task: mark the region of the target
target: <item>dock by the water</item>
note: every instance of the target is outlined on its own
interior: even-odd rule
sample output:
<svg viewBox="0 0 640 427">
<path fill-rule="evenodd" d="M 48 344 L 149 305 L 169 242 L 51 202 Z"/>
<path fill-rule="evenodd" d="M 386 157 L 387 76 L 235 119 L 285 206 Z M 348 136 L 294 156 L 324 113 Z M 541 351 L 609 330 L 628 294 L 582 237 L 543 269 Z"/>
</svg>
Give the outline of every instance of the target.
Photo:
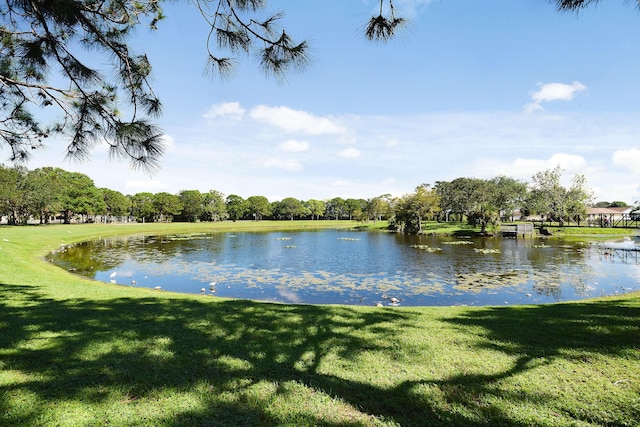
<svg viewBox="0 0 640 427">
<path fill-rule="evenodd" d="M 509 237 L 534 237 L 534 224 L 531 222 L 525 222 L 527 223 L 505 224 L 501 224 L 500 229 L 502 236 Z"/>
</svg>

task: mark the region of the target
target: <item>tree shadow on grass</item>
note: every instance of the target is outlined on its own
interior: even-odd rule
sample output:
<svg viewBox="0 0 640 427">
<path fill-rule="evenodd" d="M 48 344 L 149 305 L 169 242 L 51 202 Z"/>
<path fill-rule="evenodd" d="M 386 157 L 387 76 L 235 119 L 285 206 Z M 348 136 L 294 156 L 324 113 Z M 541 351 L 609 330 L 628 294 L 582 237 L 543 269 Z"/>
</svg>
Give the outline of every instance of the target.
<svg viewBox="0 0 640 427">
<path fill-rule="evenodd" d="M 58 300 L 43 298 L 35 287 L 0 284 L 0 371 L 18 373 L 17 378 L 0 384 L 0 418 L 12 425 L 39 425 L 56 402 L 75 402 L 98 406 L 118 396 L 123 406 L 160 398 L 167 393 L 177 395 L 191 394 L 197 400 L 196 409 L 170 408 L 161 415 L 150 412 L 151 420 L 139 420 L 140 425 L 282 425 L 283 421 L 267 407 L 273 402 L 291 395 L 300 401 L 322 392 L 331 398 L 340 398 L 342 393 L 353 389 L 339 383 L 339 379 L 321 380 L 320 366 L 327 354 L 349 361 L 363 351 L 384 351 L 384 345 L 374 345 L 363 338 L 359 331 L 370 329 L 376 334 L 387 334 L 411 317 L 400 312 L 388 310 L 363 312 L 339 307 L 290 306 L 243 301 L 199 301 L 195 299 L 146 298 L 125 298 L 110 300 Z M 366 425 L 366 416 L 359 415 L 361 421 L 345 421 L 345 417 L 319 417 L 317 411 L 288 409 L 292 425 Z M 21 406 L 11 399 L 16 396 L 35 396 L 36 405 Z M 383 394 L 383 390 L 373 387 L 368 392 Z M 357 400 L 357 396 L 345 396 L 344 402 Z M 106 422 L 98 416 L 91 423 Z M 323 388 L 323 384 L 336 387 L 332 390 Z"/>
<path fill-rule="evenodd" d="M 531 306 L 505 307 L 491 307 L 463 312 L 459 316 L 447 319 L 453 326 L 469 331 L 476 331 L 482 338 L 477 345 L 481 350 L 498 351 L 514 357 L 516 361 L 510 370 L 494 374 L 483 374 L 457 375 L 439 384 L 442 389 L 451 388 L 450 399 L 469 404 L 478 396 L 489 395 L 516 400 L 524 397 L 507 393 L 495 385 L 501 380 L 558 361 L 572 365 L 581 365 L 586 373 L 595 359 L 606 358 L 609 364 L 621 359 L 629 361 L 640 370 L 640 297 L 621 299 L 606 299 L 589 302 Z M 617 413 L 617 418 L 607 414 L 589 414 L 574 408 L 562 408 L 569 413 L 570 423 L 619 426 L 635 425 L 640 417 L 640 407 L 636 399 L 635 404 L 627 405 L 622 401 L 608 402 L 611 412 Z M 558 396 L 541 391 L 536 395 L 527 395 L 526 400 L 537 399 L 542 403 L 557 401 Z M 571 377 L 575 381 L 588 381 L 590 378 L 580 378 L 580 374 L 576 373 Z M 600 370 L 599 375 L 607 376 L 608 372 Z M 640 384 L 634 384 L 634 388 L 640 391 Z M 610 383 L 615 383 L 616 378 L 609 378 Z M 597 369 L 603 369 L 601 364 Z"/>
<path fill-rule="evenodd" d="M 357 310 L 346 307 L 331 307 L 278 305 L 245 301 L 214 301 L 146 297 L 105 300 L 57 300 L 46 298 L 34 287 L 0 284 L 0 371 L 19 373 L 0 384 L 0 419 L 11 425 L 39 425 L 54 413 L 57 402 L 72 402 L 91 407 L 88 425 L 118 424 L 119 419 L 101 411 L 122 407 L 134 414 L 125 420 L 127 425 L 295 425 L 364 426 L 378 422 L 404 426 L 439 425 L 523 425 L 490 408 L 483 408 L 474 400 L 484 393 L 498 393 L 509 399 L 543 399 L 547 396 L 510 396 L 491 387 L 496 380 L 530 368 L 538 354 L 556 355 L 568 347 L 606 353 L 625 350 L 619 340 L 626 338 L 630 327 L 638 329 L 638 307 L 575 305 L 559 310 L 543 307 L 521 309 L 489 309 L 470 312 L 449 321 L 460 327 L 482 326 L 489 335 L 485 345 L 525 354 L 510 371 L 492 375 L 460 375 L 440 380 L 399 381 L 387 387 L 345 378 L 339 367 L 354 371 L 358 357 L 367 353 L 393 356 L 393 346 L 387 338 L 402 330 L 420 327 L 417 312 L 396 310 Z M 474 411 L 445 411 L 420 389 L 434 387 L 455 405 L 467 406 Z M 602 321 L 613 335 L 617 324 L 621 330 L 618 336 L 589 337 L 589 325 Z M 164 408 L 166 395 L 191 399 Z M 16 403 L 16 396 L 34 396 L 35 405 Z M 574 331 L 572 338 L 552 337 L 570 328 Z M 273 409 L 284 403 L 294 406 L 283 410 Z M 333 407 L 337 414 L 321 412 Z M 320 403 L 325 395 L 332 403 Z M 332 362 L 333 372 L 324 364 Z M 321 411 L 312 405 L 324 405 Z"/>
<path fill-rule="evenodd" d="M 485 347 L 515 354 L 526 354 L 533 358 L 538 357 L 554 358 L 563 355 L 566 351 L 581 352 L 586 355 L 591 354 L 616 355 L 640 348 L 640 296 L 634 299 L 606 299 L 584 303 L 572 303 L 547 305 L 509 307 L 491 307 L 465 312 L 459 316 L 447 320 L 453 324 L 465 328 L 479 326 L 486 338 L 483 342 Z"/>
</svg>

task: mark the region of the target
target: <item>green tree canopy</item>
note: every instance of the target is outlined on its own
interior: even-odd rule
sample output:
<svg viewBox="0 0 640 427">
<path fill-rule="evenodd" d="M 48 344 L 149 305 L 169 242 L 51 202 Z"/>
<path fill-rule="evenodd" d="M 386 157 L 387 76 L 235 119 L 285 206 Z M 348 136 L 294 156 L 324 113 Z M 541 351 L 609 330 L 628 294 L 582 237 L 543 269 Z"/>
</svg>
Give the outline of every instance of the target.
<svg viewBox="0 0 640 427">
<path fill-rule="evenodd" d="M 145 55 L 132 52 L 127 41 L 134 27 L 143 23 L 152 27 L 162 18 L 159 2 L 136 0 L 75 1 L 71 0 L 45 1 L 26 1 L 4 0 L 0 6 L 0 140 L 10 147 L 12 160 L 28 159 L 30 150 L 41 146 L 43 139 L 54 133 L 63 133 L 70 140 L 67 150 L 69 156 L 83 160 L 102 138 L 108 141 L 112 156 L 129 158 L 135 166 L 148 165 L 153 166 L 162 152 L 161 132 L 147 120 L 156 117 L 161 113 L 161 105 L 149 83 L 151 67 Z M 59 110 L 62 117 L 58 122 L 43 124 L 32 112 L 37 107 Z M 61 83 L 52 85 L 54 69 L 61 74 Z M 95 56 L 82 53 L 87 48 L 99 54 Z M 106 69 L 101 69 L 106 62 Z"/>
<path fill-rule="evenodd" d="M 249 213 L 256 221 L 260 220 L 264 217 L 271 215 L 272 211 L 272 206 L 268 199 L 264 196 L 251 196 L 246 199 L 246 208 Z"/>
<path fill-rule="evenodd" d="M 149 221 L 153 221 L 155 215 L 154 198 L 154 194 L 149 192 L 141 192 L 131 196 L 132 207 L 131 208 L 132 215 L 138 219 L 144 222 Z"/>
<path fill-rule="evenodd" d="M 94 215 L 105 210 L 105 205 L 100 191 L 96 188 L 92 179 L 86 175 L 80 173 L 63 171 L 55 178 L 60 180 L 60 205 L 64 219 L 64 223 L 69 224 L 74 214 L 83 215 Z"/>
<path fill-rule="evenodd" d="M 337 220 L 341 219 L 344 215 L 346 211 L 346 204 L 345 200 L 340 197 L 336 197 L 329 200 L 326 204 L 326 216 L 333 218 Z"/>
<path fill-rule="evenodd" d="M 167 192 L 160 192 L 153 195 L 153 206 L 159 222 L 167 221 L 168 222 L 175 216 L 181 214 L 183 207 L 180 197 L 177 195 L 171 194 Z"/>
<path fill-rule="evenodd" d="M 106 206 L 106 213 L 108 217 L 117 216 L 123 216 L 128 215 L 131 209 L 132 204 L 131 200 L 120 192 L 106 188 L 101 188 L 100 190 L 102 193 L 104 202 Z"/>
<path fill-rule="evenodd" d="M 41 223 L 49 223 L 49 218 L 61 210 L 61 198 L 62 182 L 58 178 L 67 172 L 59 168 L 44 167 L 27 172 L 26 178 L 25 189 L 26 193 L 25 197 L 30 198 L 31 214 L 39 217 Z"/>
<path fill-rule="evenodd" d="M 309 209 L 299 200 L 292 197 L 288 197 L 277 203 L 277 214 L 292 220 L 297 217 L 305 216 L 309 214 Z"/>
<path fill-rule="evenodd" d="M 208 192 L 203 194 L 203 211 L 200 218 L 205 221 L 220 221 L 226 219 L 228 216 L 224 196 L 221 192 L 215 190 L 211 190 Z"/>
<path fill-rule="evenodd" d="M 226 209 L 229 217 L 232 221 L 236 221 L 243 218 L 245 214 L 247 209 L 246 205 L 246 201 L 240 196 L 232 194 L 225 199 Z"/>
<path fill-rule="evenodd" d="M 326 204 L 324 201 L 313 199 L 311 199 L 307 201 L 306 200 L 305 205 L 308 209 L 313 219 L 318 219 L 325 214 Z"/>
<path fill-rule="evenodd" d="M 19 167 L 5 167 L 0 164 L 0 216 L 7 216 L 9 224 L 16 224 L 24 219 L 24 210 L 25 210 L 23 194 L 21 187 L 23 178 L 26 173 L 26 169 Z"/>
<path fill-rule="evenodd" d="M 183 190 L 179 192 L 178 196 L 181 202 L 182 208 L 180 215 L 181 219 L 190 222 L 194 222 L 200 218 L 204 210 L 203 203 L 203 197 L 200 191 L 196 190 Z"/>
<path fill-rule="evenodd" d="M 465 216 L 468 217 L 475 208 L 477 201 L 469 196 L 474 194 L 481 184 L 480 180 L 473 178 L 468 178 L 462 177 L 449 182 L 445 181 L 437 181 L 434 187 L 436 194 L 439 196 L 441 209 L 447 214 L 457 215 L 461 222 Z"/>
<path fill-rule="evenodd" d="M 629 206 L 626 202 L 622 201 L 613 201 L 615 202 L 610 202 L 612 203 L 608 206 L 611 207 L 627 207 Z"/>
<path fill-rule="evenodd" d="M 413 193 L 407 194 L 400 198 L 397 204 L 396 217 L 396 223 L 398 228 L 407 234 L 422 234 L 422 222 L 428 219 L 432 219 L 440 209 L 439 202 L 440 198 L 436 191 L 432 189 L 429 185 L 419 185 Z"/>
<path fill-rule="evenodd" d="M 576 174 L 572 179 L 572 183 L 569 189 L 562 186 L 561 181 L 563 170 L 559 165 L 554 168 L 536 173 L 533 177 L 533 187 L 529 194 L 527 203 L 529 210 L 536 213 L 547 215 L 549 220 L 553 219 L 562 224 L 568 220 L 579 222 L 586 212 L 586 206 L 591 200 L 591 193 L 586 187 L 586 178 L 582 175 Z"/>
</svg>

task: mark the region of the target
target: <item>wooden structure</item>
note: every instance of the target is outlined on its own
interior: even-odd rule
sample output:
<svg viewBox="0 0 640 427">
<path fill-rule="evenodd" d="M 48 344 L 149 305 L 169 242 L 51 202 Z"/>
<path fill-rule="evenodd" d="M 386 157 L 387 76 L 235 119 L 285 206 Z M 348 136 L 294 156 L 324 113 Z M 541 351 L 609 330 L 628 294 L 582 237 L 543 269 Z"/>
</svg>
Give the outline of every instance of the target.
<svg viewBox="0 0 640 427">
<path fill-rule="evenodd" d="M 587 208 L 587 225 L 591 227 L 612 227 L 635 228 L 640 227 L 640 211 L 636 210 L 632 207 L 619 207 L 615 208 Z"/>
<path fill-rule="evenodd" d="M 534 237 L 534 222 L 523 222 L 525 223 L 505 224 L 501 224 L 500 229 L 503 236 L 514 237 Z"/>
</svg>

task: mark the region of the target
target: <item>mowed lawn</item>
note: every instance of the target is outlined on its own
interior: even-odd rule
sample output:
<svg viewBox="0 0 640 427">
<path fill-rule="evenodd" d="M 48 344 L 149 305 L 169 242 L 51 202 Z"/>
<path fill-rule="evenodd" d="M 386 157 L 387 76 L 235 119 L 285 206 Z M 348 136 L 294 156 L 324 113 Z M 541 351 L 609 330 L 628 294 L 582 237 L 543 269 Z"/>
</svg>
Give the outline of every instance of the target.
<svg viewBox="0 0 640 427">
<path fill-rule="evenodd" d="M 0 227 L 0 426 L 513 426 L 640 426 L 640 295 L 634 294 L 555 305 L 504 307 L 425 307 L 421 308 L 284 305 L 163 292 L 98 283 L 79 278 L 42 260 L 47 252 L 73 242 L 117 234 L 255 230 L 273 227 L 352 226 L 347 222 L 266 222 L 254 223 L 36 226 L 26 227 Z"/>
</svg>

